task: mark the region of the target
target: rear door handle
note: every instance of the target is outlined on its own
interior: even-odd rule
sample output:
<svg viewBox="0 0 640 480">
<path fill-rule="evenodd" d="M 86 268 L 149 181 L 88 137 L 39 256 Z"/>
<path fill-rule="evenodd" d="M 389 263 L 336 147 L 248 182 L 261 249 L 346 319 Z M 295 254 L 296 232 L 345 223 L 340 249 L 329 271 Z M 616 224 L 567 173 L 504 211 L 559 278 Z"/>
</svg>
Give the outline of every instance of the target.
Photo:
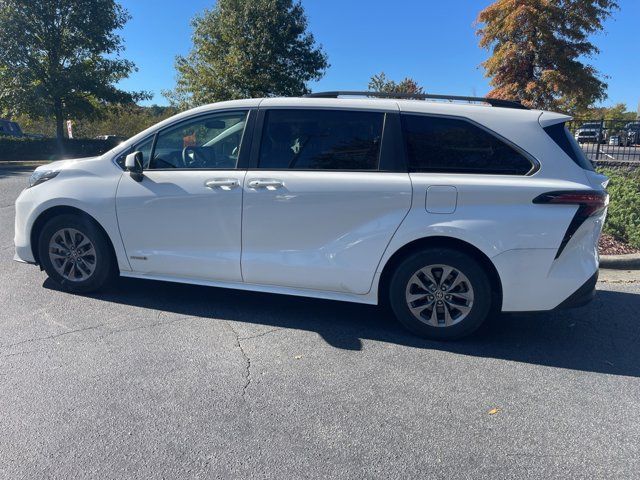
<svg viewBox="0 0 640 480">
<path fill-rule="evenodd" d="M 205 186 L 212 189 L 219 188 L 225 190 L 229 190 L 237 187 L 239 184 L 238 180 L 234 179 L 226 178 L 216 178 L 205 181 Z"/>
<path fill-rule="evenodd" d="M 270 188 L 274 189 L 276 188 L 280 188 L 284 186 L 284 182 L 280 180 L 274 179 L 257 179 L 249 182 L 249 187 L 253 189 L 264 188 Z"/>
</svg>

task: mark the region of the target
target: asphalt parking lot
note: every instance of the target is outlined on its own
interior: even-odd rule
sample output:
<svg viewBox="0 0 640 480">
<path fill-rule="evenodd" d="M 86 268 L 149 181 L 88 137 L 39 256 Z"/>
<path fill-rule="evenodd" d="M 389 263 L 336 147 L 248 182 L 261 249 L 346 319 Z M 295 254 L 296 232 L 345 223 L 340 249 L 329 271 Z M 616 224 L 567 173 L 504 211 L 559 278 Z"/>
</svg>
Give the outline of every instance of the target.
<svg viewBox="0 0 640 480">
<path fill-rule="evenodd" d="M 581 147 L 587 158 L 592 161 L 613 162 L 624 162 L 637 165 L 640 160 L 640 146 L 636 145 L 626 146 L 616 146 L 603 144 L 587 143 L 582 143 Z"/>
<path fill-rule="evenodd" d="M 636 478 L 640 477 L 640 283 L 627 279 L 599 283 L 599 295 L 591 305 L 574 311 L 499 317 L 470 339 L 455 343 L 432 343 L 408 335 L 378 307 L 138 280 L 123 280 L 106 293 L 82 297 L 60 292 L 38 268 L 13 262 L 13 201 L 26 183 L 26 172 L 0 167 L 0 479 L 83 478 Z"/>
</svg>

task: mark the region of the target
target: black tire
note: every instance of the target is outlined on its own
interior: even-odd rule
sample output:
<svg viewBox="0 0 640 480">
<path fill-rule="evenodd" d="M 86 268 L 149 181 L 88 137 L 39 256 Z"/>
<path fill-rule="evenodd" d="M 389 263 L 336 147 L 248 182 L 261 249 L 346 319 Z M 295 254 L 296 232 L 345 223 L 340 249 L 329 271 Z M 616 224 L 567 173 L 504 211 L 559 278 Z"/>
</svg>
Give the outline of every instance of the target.
<svg viewBox="0 0 640 480">
<path fill-rule="evenodd" d="M 454 340 L 469 335 L 479 328 L 488 316 L 492 309 L 492 286 L 489 278 L 480 264 L 471 256 L 457 250 L 442 248 L 433 248 L 410 254 L 396 268 L 392 275 L 388 291 L 389 303 L 397 319 L 409 330 L 422 337 L 435 340 Z M 470 284 L 473 292 L 473 300 L 470 310 L 465 317 L 449 326 L 441 326 L 429 325 L 426 320 L 419 320 L 410 310 L 406 296 L 408 285 L 414 274 L 421 269 L 431 265 L 446 265 L 452 267 L 465 276 Z M 458 311 L 452 310 L 455 315 L 461 316 Z"/>
<path fill-rule="evenodd" d="M 76 293 L 85 293 L 99 290 L 112 281 L 116 274 L 117 268 L 114 256 L 109 240 L 97 225 L 90 219 L 81 215 L 66 214 L 55 217 L 47 221 L 40 233 L 38 242 L 39 262 L 50 278 L 56 282 L 64 290 Z M 49 244 L 52 238 L 56 233 L 65 228 L 75 229 L 88 238 L 93 245 L 95 252 L 95 268 L 88 278 L 78 281 L 74 281 L 67 279 L 56 270 L 49 255 Z"/>
</svg>

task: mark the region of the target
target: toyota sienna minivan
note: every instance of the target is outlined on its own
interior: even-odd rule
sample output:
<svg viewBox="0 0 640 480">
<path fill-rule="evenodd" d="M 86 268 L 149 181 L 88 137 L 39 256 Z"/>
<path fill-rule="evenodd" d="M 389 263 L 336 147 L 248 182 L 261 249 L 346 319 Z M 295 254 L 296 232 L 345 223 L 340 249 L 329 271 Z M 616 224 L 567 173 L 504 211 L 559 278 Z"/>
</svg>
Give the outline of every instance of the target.
<svg viewBox="0 0 640 480">
<path fill-rule="evenodd" d="M 37 168 L 16 202 L 15 238 L 16 260 L 39 265 L 61 287 L 74 293 L 98 290 L 117 275 L 389 306 L 399 321 L 418 335 L 436 339 L 453 339 L 472 333 L 491 313 L 539 311 L 583 305 L 594 295 L 598 269 L 597 245 L 607 208 L 606 177 L 596 173 L 565 126 L 570 117 L 556 113 L 527 109 L 515 102 L 481 98 L 422 95 L 415 99 L 388 98 L 372 92 L 328 92 L 300 98 L 269 98 L 220 102 L 181 113 L 142 132 L 98 158 L 59 161 Z"/>
</svg>

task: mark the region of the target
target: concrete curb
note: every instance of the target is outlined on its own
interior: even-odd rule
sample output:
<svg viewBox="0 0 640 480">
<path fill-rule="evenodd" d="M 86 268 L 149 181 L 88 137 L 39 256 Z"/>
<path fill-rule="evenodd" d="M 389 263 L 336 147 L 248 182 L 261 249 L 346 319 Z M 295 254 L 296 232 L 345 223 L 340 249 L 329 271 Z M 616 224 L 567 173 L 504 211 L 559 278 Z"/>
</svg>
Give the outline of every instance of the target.
<svg viewBox="0 0 640 480">
<path fill-rule="evenodd" d="M 628 270 L 636 270 L 640 269 L 640 254 L 626 254 L 624 255 L 604 255 L 600 256 L 600 267 L 605 269 Z"/>
</svg>

